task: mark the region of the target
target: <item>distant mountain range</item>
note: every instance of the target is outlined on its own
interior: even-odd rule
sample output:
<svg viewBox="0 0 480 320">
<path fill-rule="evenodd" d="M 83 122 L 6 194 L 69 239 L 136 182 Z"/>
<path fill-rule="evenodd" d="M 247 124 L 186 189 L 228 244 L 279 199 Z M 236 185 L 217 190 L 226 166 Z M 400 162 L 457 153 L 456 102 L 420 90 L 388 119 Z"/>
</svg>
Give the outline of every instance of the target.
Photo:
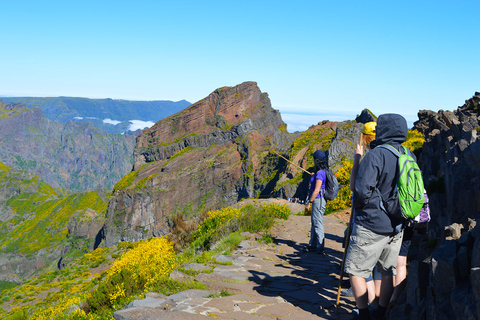
<svg viewBox="0 0 480 320">
<path fill-rule="evenodd" d="M 144 125 L 149 128 L 154 123 L 164 118 L 174 114 L 188 107 L 191 103 L 185 100 L 177 101 L 178 102 L 164 100 L 158 101 L 139 101 L 104 99 L 93 99 L 74 97 L 2 97 L 1 99 L 5 104 L 14 103 L 21 103 L 31 108 L 38 107 L 42 110 L 46 118 L 50 120 L 57 120 L 63 123 L 72 120 L 92 123 L 97 127 L 109 133 L 122 133 L 128 130 L 134 131 L 140 127 L 132 128 L 132 120 L 149 122 Z"/>
<path fill-rule="evenodd" d="M 136 137 L 141 131 L 129 132 L 123 135 L 117 134 L 109 134 L 89 123 L 82 123 L 68 120 L 65 124 L 47 119 L 40 108 L 30 108 L 20 103 L 10 104 L 4 104 L 0 99 L 0 162 L 17 169 L 24 170 L 36 175 L 43 181 L 56 188 L 64 188 L 71 191 L 112 189 L 113 185 L 132 169 L 133 163 L 133 151 Z"/>
</svg>

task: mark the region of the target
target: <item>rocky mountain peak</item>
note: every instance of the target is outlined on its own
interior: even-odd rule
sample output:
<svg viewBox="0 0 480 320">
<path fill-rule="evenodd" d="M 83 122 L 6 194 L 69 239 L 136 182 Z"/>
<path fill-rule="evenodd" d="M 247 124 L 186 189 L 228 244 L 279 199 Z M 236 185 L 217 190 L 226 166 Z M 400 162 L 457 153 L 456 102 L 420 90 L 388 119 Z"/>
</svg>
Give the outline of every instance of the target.
<svg viewBox="0 0 480 320">
<path fill-rule="evenodd" d="M 255 82 L 245 82 L 234 87 L 224 87 L 217 89 L 205 98 L 176 114 L 161 120 L 137 138 L 135 154 L 135 169 L 144 164 L 153 161 L 163 160 L 168 158 L 185 147 L 206 147 L 213 144 L 221 145 L 234 140 L 243 134 L 249 134 L 256 130 L 262 130 L 267 135 L 271 135 L 274 140 L 280 138 L 275 133 L 280 127 L 285 126 L 278 111 L 271 108 L 271 104 L 267 94 L 262 93 Z M 276 144 L 281 141 L 271 141 Z"/>
<path fill-rule="evenodd" d="M 105 235 L 108 245 L 124 240 L 136 240 L 151 236 L 165 234 L 168 230 L 169 218 L 174 214 L 181 214 L 187 219 L 204 210 L 219 208 L 226 205 L 231 205 L 244 198 L 250 198 L 263 192 L 269 182 L 269 176 L 279 161 L 266 161 L 270 149 L 284 149 L 289 148 L 295 136 L 286 132 L 286 127 L 278 111 L 273 109 L 268 94 L 262 93 L 255 82 L 246 82 L 236 86 L 219 88 L 206 97 L 182 111 L 158 122 L 139 136 L 136 143 L 134 171 L 117 184 L 108 210 L 105 228 Z"/>
<path fill-rule="evenodd" d="M 480 105 L 480 92 L 475 92 L 475 95 L 470 99 L 465 101 L 465 105 L 461 108 L 463 109 L 474 110 L 478 112 L 479 111 L 480 111 L 479 107 Z"/>
</svg>

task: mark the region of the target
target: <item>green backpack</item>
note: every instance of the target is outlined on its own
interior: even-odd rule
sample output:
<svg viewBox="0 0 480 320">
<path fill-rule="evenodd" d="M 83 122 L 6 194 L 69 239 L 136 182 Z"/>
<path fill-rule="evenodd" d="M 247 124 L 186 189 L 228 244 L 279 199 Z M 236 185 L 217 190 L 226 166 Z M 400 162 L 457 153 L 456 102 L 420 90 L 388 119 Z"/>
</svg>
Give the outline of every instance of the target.
<svg viewBox="0 0 480 320">
<path fill-rule="evenodd" d="M 393 153 L 398 159 L 398 168 L 397 185 L 398 199 L 400 203 L 401 211 L 401 215 L 403 218 L 408 220 L 416 218 L 419 214 L 424 204 L 424 185 L 421 171 L 413 157 L 409 154 L 408 149 L 404 146 L 400 147 L 401 152 L 397 151 L 393 146 L 384 144 L 379 146 L 387 149 Z"/>
</svg>

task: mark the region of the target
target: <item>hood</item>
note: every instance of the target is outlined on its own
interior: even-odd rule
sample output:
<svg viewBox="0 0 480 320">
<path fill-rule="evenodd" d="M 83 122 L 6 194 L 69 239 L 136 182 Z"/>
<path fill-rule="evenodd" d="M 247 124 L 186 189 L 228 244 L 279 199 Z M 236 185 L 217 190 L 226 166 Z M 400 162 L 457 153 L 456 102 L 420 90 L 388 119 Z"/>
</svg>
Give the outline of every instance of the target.
<svg viewBox="0 0 480 320">
<path fill-rule="evenodd" d="M 401 144 L 406 140 L 407 134 L 408 129 L 406 119 L 402 116 L 398 114 L 384 114 L 379 116 L 377 120 L 376 133 L 376 139 L 372 141 L 370 145 L 372 149 L 378 145 L 387 144 Z"/>
</svg>

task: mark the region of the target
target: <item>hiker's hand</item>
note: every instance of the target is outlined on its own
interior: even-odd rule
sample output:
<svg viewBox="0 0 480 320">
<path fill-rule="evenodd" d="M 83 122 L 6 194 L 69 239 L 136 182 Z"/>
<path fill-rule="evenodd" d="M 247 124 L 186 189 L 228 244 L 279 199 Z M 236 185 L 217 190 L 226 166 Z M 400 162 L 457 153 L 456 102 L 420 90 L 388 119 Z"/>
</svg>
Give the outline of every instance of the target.
<svg viewBox="0 0 480 320">
<path fill-rule="evenodd" d="M 355 153 L 357 156 L 357 154 L 361 156 L 362 154 L 363 156 L 363 146 L 359 144 L 357 144 L 355 149 Z"/>
<path fill-rule="evenodd" d="M 311 203 L 310 202 L 306 204 L 305 208 L 305 212 L 309 212 L 310 210 Z"/>
</svg>

